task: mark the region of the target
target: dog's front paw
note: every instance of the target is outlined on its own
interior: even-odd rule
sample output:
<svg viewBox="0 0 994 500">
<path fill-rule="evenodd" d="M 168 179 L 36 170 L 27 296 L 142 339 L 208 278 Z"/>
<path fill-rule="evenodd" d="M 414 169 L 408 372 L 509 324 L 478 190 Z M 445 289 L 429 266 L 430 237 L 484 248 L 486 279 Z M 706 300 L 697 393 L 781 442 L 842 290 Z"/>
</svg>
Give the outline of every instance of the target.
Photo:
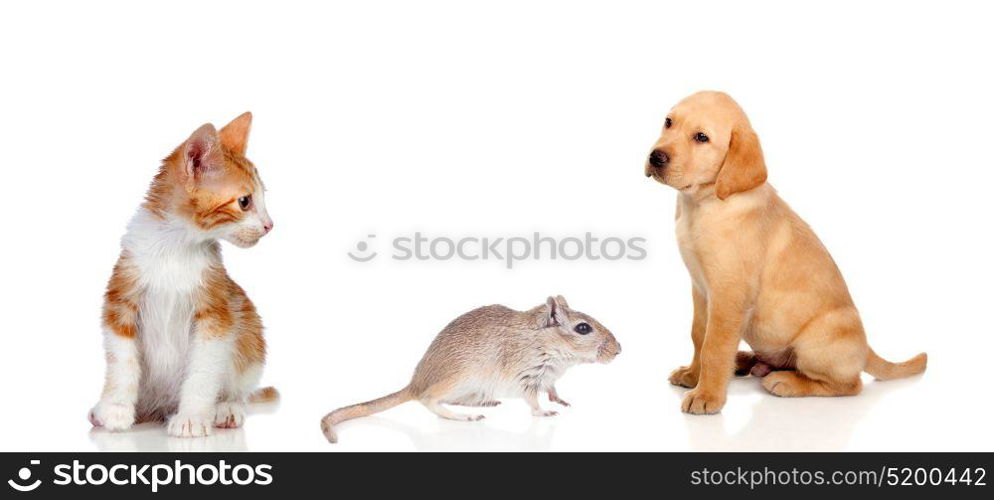
<svg viewBox="0 0 994 500">
<path fill-rule="evenodd" d="M 241 403 L 221 402 L 216 405 L 213 425 L 218 428 L 238 428 L 242 426 L 245 416 L 244 407 Z"/>
<path fill-rule="evenodd" d="M 716 414 L 723 408 L 726 398 L 724 394 L 718 395 L 698 389 L 694 389 L 686 393 L 681 406 L 683 412 L 697 415 L 708 414 Z"/>
<path fill-rule="evenodd" d="M 671 384 L 688 388 L 693 388 L 697 386 L 699 373 L 693 371 L 687 366 L 682 366 L 673 371 L 669 377 L 669 381 Z"/>
<path fill-rule="evenodd" d="M 110 431 L 120 431 L 129 429 L 135 424 L 135 406 L 132 404 L 111 402 L 102 400 L 89 412 L 89 420 L 91 424 L 97 427 L 103 427 Z"/>
<path fill-rule="evenodd" d="M 177 437 L 202 437 L 210 435 L 213 425 L 213 414 L 188 413 L 180 412 L 169 419 L 167 426 L 167 432 L 170 436 Z"/>
</svg>

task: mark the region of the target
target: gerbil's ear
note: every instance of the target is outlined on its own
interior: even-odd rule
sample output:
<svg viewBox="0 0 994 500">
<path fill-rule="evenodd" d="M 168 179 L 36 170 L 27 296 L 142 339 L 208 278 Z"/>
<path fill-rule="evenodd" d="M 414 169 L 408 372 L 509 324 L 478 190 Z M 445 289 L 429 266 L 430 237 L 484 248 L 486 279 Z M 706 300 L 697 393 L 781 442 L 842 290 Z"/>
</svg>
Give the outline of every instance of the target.
<svg viewBox="0 0 994 500">
<path fill-rule="evenodd" d="M 729 148 L 716 180 L 716 194 L 721 201 L 733 194 L 749 190 L 759 186 L 767 180 L 767 171 L 764 158 L 757 135 L 748 124 L 739 124 L 732 130 Z"/>
<path fill-rule="evenodd" d="M 223 169 L 224 161 L 223 154 L 220 148 L 217 132 L 212 124 L 208 123 L 195 130 L 182 146 L 182 155 L 181 160 L 183 177 L 188 185 L 198 183 L 215 175 Z"/>
<path fill-rule="evenodd" d="M 543 327 L 550 327 L 566 324 L 565 308 L 566 309 L 565 301 L 562 296 L 552 297 L 551 296 L 547 298 L 546 305 L 546 311 L 543 320 Z"/>
<path fill-rule="evenodd" d="M 252 116 L 251 112 L 245 112 L 234 119 L 219 131 L 219 135 L 221 144 L 230 151 L 240 155 L 244 155 L 246 148 L 252 120 Z"/>
</svg>

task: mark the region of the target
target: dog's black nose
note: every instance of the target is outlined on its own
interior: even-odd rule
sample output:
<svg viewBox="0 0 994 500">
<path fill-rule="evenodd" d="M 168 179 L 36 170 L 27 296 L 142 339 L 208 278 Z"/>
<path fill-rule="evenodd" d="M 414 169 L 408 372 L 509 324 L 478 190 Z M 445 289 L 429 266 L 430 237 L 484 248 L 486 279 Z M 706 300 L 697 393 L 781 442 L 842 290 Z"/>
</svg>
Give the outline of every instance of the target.
<svg viewBox="0 0 994 500">
<path fill-rule="evenodd" d="M 649 163 L 653 166 L 659 168 L 665 167 L 669 160 L 668 154 L 661 150 L 657 149 L 653 150 L 649 157 Z"/>
</svg>

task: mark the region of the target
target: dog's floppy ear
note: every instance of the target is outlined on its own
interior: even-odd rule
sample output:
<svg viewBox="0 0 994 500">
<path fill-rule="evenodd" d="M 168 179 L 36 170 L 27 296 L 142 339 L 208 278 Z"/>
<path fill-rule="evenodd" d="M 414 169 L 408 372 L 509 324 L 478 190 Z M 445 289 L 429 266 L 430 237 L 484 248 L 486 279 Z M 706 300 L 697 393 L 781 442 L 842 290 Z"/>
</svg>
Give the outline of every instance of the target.
<svg viewBox="0 0 994 500">
<path fill-rule="evenodd" d="M 739 124 L 732 130 L 729 148 L 715 184 L 717 197 L 722 200 L 733 194 L 749 190 L 759 186 L 767 180 L 767 171 L 758 136 L 748 124 Z"/>
</svg>

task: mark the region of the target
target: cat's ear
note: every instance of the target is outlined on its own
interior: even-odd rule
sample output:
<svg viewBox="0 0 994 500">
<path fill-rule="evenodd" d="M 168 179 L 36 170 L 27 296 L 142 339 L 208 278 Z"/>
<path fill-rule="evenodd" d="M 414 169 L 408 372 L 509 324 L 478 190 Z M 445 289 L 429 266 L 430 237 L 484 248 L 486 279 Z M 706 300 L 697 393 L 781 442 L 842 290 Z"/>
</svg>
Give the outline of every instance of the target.
<svg viewBox="0 0 994 500">
<path fill-rule="evenodd" d="M 194 184 L 208 178 L 217 173 L 223 168 L 224 160 L 217 132 L 212 124 L 208 123 L 195 130 L 183 145 L 181 161 L 184 178 L 188 184 Z"/>
<path fill-rule="evenodd" d="M 251 126 L 252 118 L 251 112 L 245 112 L 234 119 L 220 130 L 219 133 L 221 144 L 230 151 L 240 155 L 244 155 Z"/>
</svg>

